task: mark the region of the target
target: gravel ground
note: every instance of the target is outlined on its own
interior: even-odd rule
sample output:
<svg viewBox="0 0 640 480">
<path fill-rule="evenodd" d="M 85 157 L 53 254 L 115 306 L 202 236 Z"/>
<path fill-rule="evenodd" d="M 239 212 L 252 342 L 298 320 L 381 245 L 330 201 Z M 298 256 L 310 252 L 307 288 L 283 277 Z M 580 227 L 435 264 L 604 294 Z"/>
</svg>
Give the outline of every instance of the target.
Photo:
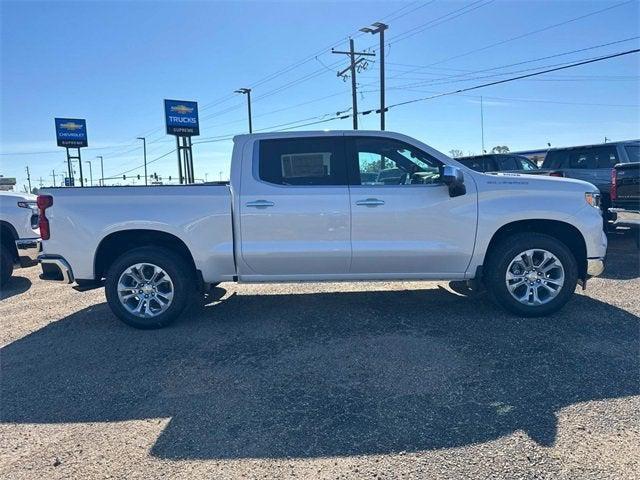
<svg viewBox="0 0 640 480">
<path fill-rule="evenodd" d="M 514 318 L 493 307 L 483 296 L 465 294 L 460 288 L 437 282 L 252 285 L 221 284 L 204 303 L 193 307 L 175 326 L 159 331 L 138 331 L 124 326 L 109 313 L 102 289 L 80 293 L 67 286 L 37 280 L 38 267 L 18 271 L 12 286 L 0 295 L 1 388 L 0 477 L 13 479 L 56 478 L 472 478 L 640 478 L 640 277 L 639 254 L 629 237 L 618 235 L 611 239 L 609 264 L 603 277 L 593 280 L 557 315 L 543 319 Z"/>
</svg>

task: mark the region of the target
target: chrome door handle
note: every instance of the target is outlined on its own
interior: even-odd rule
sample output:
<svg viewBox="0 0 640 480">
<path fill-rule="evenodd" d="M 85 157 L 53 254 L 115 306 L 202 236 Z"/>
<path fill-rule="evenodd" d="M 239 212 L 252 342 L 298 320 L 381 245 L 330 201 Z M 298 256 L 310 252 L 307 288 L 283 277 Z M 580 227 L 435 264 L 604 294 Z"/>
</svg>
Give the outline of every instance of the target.
<svg viewBox="0 0 640 480">
<path fill-rule="evenodd" d="M 356 205 L 361 206 L 367 206 L 372 207 L 382 205 L 386 204 L 385 203 L 384 201 L 379 199 L 373 198 L 366 198 L 368 199 L 360 200 L 356 201 Z"/>
<path fill-rule="evenodd" d="M 270 201 L 262 200 L 257 200 L 250 202 L 246 203 L 246 207 L 263 208 L 275 206 L 275 203 Z"/>
</svg>

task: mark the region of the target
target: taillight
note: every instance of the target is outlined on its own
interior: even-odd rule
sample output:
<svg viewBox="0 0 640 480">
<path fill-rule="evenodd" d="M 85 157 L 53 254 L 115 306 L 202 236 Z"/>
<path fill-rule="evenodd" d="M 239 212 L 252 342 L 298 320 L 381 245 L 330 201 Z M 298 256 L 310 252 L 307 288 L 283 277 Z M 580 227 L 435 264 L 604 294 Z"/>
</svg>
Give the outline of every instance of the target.
<svg viewBox="0 0 640 480">
<path fill-rule="evenodd" d="M 562 171 L 551 171 L 549 174 L 549 176 L 560 177 L 564 177 L 564 175 Z"/>
<path fill-rule="evenodd" d="M 49 222 L 46 217 L 45 210 L 53 205 L 53 197 L 49 195 L 39 195 L 37 198 L 37 204 L 39 211 L 39 221 L 38 225 L 40 230 L 40 233 L 42 240 L 48 240 L 50 237 L 50 233 Z"/>
<path fill-rule="evenodd" d="M 617 199 L 617 171 L 614 167 L 611 171 L 611 180 L 610 193 L 610 197 L 611 201 L 613 201 Z"/>
</svg>

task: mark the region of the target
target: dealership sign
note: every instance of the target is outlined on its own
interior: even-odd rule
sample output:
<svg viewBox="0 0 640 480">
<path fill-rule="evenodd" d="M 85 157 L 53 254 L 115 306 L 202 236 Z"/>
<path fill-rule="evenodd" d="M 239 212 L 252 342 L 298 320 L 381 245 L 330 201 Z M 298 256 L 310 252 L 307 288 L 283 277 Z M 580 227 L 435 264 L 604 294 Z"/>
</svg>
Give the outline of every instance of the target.
<svg viewBox="0 0 640 480">
<path fill-rule="evenodd" d="M 199 123 L 197 102 L 187 101 L 170 100 L 164 99 L 166 130 L 168 134 L 184 137 L 196 136 L 199 135 Z"/>
<path fill-rule="evenodd" d="M 88 146 L 86 123 L 86 119 L 55 118 L 55 122 L 57 145 L 63 147 L 70 147 L 79 148 Z"/>
</svg>

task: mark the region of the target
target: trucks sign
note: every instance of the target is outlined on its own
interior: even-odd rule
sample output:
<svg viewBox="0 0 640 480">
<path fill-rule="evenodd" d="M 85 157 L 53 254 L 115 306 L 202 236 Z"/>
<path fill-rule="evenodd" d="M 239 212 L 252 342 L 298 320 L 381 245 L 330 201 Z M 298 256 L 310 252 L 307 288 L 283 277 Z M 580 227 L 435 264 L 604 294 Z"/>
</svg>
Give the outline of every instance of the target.
<svg viewBox="0 0 640 480">
<path fill-rule="evenodd" d="M 88 146 L 86 123 L 86 119 L 55 118 L 55 122 L 57 145 L 61 147 L 70 147 L 79 148 Z"/>
<path fill-rule="evenodd" d="M 166 128 L 167 134 L 186 137 L 199 135 L 199 123 L 197 102 L 189 101 L 170 100 L 164 99 Z"/>
</svg>

